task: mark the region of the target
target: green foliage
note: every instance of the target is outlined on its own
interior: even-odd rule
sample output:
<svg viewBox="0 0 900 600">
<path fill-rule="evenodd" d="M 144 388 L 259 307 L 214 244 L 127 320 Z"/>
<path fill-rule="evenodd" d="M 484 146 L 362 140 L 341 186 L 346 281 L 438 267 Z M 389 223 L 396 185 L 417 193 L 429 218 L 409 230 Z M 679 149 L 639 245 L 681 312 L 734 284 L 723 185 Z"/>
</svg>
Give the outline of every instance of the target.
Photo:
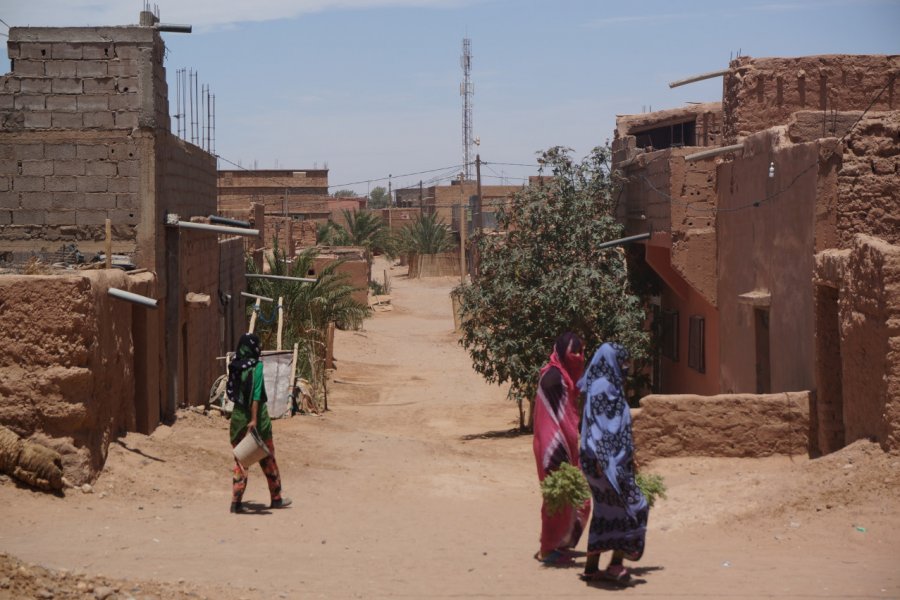
<svg viewBox="0 0 900 600">
<path fill-rule="evenodd" d="M 347 230 L 332 221 L 328 221 L 317 225 L 316 238 L 318 244 L 334 246 L 345 246 L 350 245 L 350 235 Z"/>
<path fill-rule="evenodd" d="M 631 293 L 624 254 L 617 248 L 597 249 L 600 243 L 622 237 L 623 228 L 615 219 L 614 185 L 609 176 L 609 148 L 598 147 L 579 163 L 572 160 L 569 149 L 556 147 L 543 152 L 538 162 L 541 175 L 548 174 L 541 184 L 530 185 L 514 196 L 510 205 L 497 211 L 498 226 L 506 235 L 480 235 L 475 238 L 481 257 L 480 275 L 471 285 L 458 287 L 464 315 L 462 344 L 469 352 L 475 369 L 491 383 L 511 383 L 510 395 L 521 404 L 534 396 L 540 367 L 545 363 L 555 337 L 566 331 L 573 331 L 583 338 L 590 353 L 604 341 L 619 341 L 637 360 L 644 355 L 648 336 L 642 330 L 644 315 L 640 300 Z"/>
<path fill-rule="evenodd" d="M 562 463 L 560 468 L 548 474 L 540 484 L 542 495 L 550 515 L 555 514 L 566 506 L 581 507 L 591 496 L 589 485 L 580 470 L 569 463 Z"/>
<path fill-rule="evenodd" d="M 359 196 L 355 191 L 347 189 L 341 189 L 334 192 L 332 196 L 336 198 L 354 198 Z"/>
<path fill-rule="evenodd" d="M 653 507 L 657 497 L 667 499 L 666 493 L 667 489 L 664 483 L 662 476 L 655 474 L 645 475 L 639 471 L 636 476 L 636 483 L 648 501 L 649 507 Z"/>
<path fill-rule="evenodd" d="M 342 212 L 346 222 L 351 245 L 365 247 L 371 254 L 383 252 L 389 243 L 387 227 L 380 217 L 371 212 L 345 209 Z"/>
<path fill-rule="evenodd" d="M 404 226 L 395 236 L 394 249 L 400 253 L 412 253 L 422 255 L 446 252 L 453 248 L 454 241 L 446 224 L 434 213 L 425 215 L 420 215 L 410 224 Z"/>
<path fill-rule="evenodd" d="M 381 186 L 377 186 L 371 190 L 369 194 L 368 207 L 374 209 L 386 208 L 390 206 L 391 202 L 391 198 L 387 191 L 387 189 Z"/>
</svg>

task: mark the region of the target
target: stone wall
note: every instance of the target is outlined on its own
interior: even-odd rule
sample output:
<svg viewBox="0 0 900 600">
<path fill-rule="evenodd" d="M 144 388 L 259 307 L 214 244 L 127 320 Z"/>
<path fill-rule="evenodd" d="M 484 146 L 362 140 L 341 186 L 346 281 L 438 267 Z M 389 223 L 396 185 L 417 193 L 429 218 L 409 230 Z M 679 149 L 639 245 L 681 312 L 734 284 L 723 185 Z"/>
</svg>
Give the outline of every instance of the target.
<svg viewBox="0 0 900 600">
<path fill-rule="evenodd" d="M 660 457 L 685 456 L 742 457 L 759 457 L 775 455 L 795 455 L 808 453 L 808 439 L 809 391 L 778 394 L 762 395 L 745 394 L 706 396 L 684 395 L 650 395 L 641 399 L 641 409 L 634 411 L 633 433 L 636 452 L 641 463 Z"/>
<path fill-rule="evenodd" d="M 897 76 L 900 71 L 900 55 L 821 55 L 792 58 L 754 58 L 746 56 L 733 60 L 730 65 L 731 72 L 724 77 L 723 106 L 725 118 L 724 129 L 726 144 L 734 143 L 738 139 L 774 126 L 788 123 L 792 113 L 805 110 L 832 111 L 861 110 L 872 104 L 872 110 L 896 110 L 900 83 Z"/>
</svg>

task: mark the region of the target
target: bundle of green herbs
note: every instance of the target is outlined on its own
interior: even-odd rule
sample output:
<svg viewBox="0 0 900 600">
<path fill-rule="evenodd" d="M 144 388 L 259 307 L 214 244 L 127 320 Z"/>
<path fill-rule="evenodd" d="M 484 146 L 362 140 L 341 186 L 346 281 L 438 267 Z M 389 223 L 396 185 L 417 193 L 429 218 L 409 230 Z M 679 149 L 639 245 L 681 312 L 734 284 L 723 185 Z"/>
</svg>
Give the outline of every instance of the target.
<svg viewBox="0 0 900 600">
<path fill-rule="evenodd" d="M 588 484 L 580 470 L 569 463 L 563 463 L 560 468 L 547 475 L 541 483 L 541 492 L 550 515 L 555 514 L 567 506 L 580 507 L 591 496 Z"/>
<path fill-rule="evenodd" d="M 650 508 L 652 508 L 657 498 L 666 499 L 666 488 L 662 476 L 655 474 L 646 474 L 638 472 L 636 476 L 636 482 L 638 486 L 647 499 Z"/>
</svg>

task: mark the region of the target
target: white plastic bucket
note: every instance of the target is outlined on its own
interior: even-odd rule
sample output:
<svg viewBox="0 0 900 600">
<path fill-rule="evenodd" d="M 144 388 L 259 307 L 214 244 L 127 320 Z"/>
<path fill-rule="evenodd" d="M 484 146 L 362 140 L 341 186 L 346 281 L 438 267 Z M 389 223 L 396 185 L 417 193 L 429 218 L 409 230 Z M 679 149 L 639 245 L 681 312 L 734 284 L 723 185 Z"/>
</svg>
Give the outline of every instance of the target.
<svg viewBox="0 0 900 600">
<path fill-rule="evenodd" d="M 268 449 L 255 429 L 251 429 L 238 445 L 234 447 L 233 454 L 245 469 L 258 462 L 269 455 Z"/>
</svg>

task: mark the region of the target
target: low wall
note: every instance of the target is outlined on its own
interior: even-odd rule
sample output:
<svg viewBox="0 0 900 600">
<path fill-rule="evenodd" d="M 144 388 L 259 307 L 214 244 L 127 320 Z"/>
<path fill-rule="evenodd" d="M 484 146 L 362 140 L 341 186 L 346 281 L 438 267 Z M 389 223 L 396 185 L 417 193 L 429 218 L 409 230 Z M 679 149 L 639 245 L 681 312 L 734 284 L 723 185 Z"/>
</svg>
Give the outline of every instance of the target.
<svg viewBox="0 0 900 600">
<path fill-rule="evenodd" d="M 661 457 L 683 456 L 754 457 L 802 454 L 808 452 L 809 428 L 809 391 L 762 395 L 742 394 L 707 396 L 683 395 L 651 395 L 641 399 L 641 408 L 634 411 L 634 443 L 641 462 Z"/>
<path fill-rule="evenodd" d="M 459 276 L 459 255 L 455 253 L 443 253 L 425 255 L 411 254 L 409 257 L 409 278 L 415 278 L 450 276 Z"/>
<path fill-rule="evenodd" d="M 123 431 L 136 429 L 134 345 L 132 339 L 135 304 L 110 297 L 106 292 L 111 286 L 151 296 L 156 282 L 153 275 L 130 276 L 117 270 L 83 272 L 71 275 L 25 276 L 0 276 L 0 338 L 6 341 L 0 373 L 0 422 L 24 438 L 30 438 L 62 452 L 65 476 L 76 485 L 90 480 L 102 469 L 110 442 Z M 158 371 L 142 374 L 147 387 L 158 389 Z"/>
</svg>

